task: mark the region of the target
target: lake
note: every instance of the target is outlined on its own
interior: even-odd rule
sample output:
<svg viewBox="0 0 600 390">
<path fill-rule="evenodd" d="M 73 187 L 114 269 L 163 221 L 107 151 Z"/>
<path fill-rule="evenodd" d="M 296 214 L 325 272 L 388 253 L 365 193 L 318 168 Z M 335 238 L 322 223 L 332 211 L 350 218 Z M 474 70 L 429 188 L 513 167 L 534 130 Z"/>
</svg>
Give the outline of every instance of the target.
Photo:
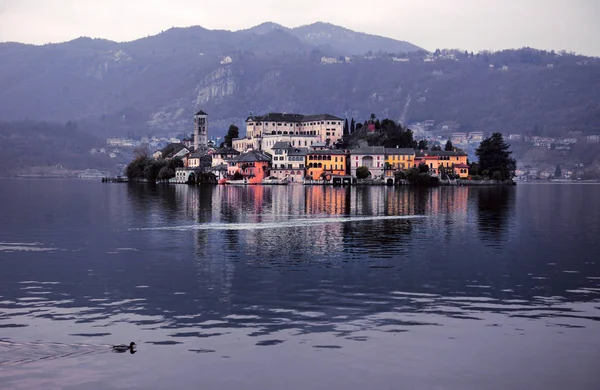
<svg viewBox="0 0 600 390">
<path fill-rule="evenodd" d="M 600 389 L 600 185 L 525 184 L 514 187 L 470 187 L 421 189 L 384 187 L 274 186 L 209 186 L 205 187 L 104 184 L 91 180 L 0 180 L 0 389 L 187 389 L 471 389 Z M 138 353 L 111 353 L 108 345 L 135 342 Z"/>
</svg>

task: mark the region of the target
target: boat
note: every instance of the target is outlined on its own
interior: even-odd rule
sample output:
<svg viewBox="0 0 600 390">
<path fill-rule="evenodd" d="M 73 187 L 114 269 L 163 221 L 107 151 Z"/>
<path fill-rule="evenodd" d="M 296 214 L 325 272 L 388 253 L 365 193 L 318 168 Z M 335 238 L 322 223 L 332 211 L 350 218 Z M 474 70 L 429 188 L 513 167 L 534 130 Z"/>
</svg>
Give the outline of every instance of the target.
<svg viewBox="0 0 600 390">
<path fill-rule="evenodd" d="M 290 182 L 289 181 L 287 177 L 283 178 L 279 178 L 274 176 L 270 176 L 262 180 L 262 184 L 271 185 L 286 185 Z"/>
<path fill-rule="evenodd" d="M 247 185 L 249 184 L 247 179 L 228 179 L 225 183 L 225 184 L 232 185 Z"/>
</svg>

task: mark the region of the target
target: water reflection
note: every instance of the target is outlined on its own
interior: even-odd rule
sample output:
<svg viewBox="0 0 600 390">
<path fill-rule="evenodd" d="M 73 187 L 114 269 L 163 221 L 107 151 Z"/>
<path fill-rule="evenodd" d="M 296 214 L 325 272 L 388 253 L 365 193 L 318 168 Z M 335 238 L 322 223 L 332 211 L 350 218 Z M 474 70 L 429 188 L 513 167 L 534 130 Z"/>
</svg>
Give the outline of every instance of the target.
<svg viewBox="0 0 600 390">
<path fill-rule="evenodd" d="M 506 186 L 496 187 L 483 187 L 477 189 L 477 205 L 478 217 L 477 221 L 481 239 L 492 246 L 497 246 L 506 241 L 506 234 L 510 227 L 511 215 L 514 211 L 515 193 L 515 188 Z"/>
<path fill-rule="evenodd" d="M 447 339 L 458 329 L 501 329 L 503 335 L 530 334 L 541 330 L 553 336 L 570 330 L 599 329 L 600 268 L 589 256 L 564 256 L 584 247 L 593 254 L 600 250 L 599 242 L 589 239 L 596 226 L 579 226 L 587 211 L 572 204 L 569 220 L 549 226 L 538 225 L 533 218 L 539 212 L 526 196 L 517 199 L 514 188 L 445 188 L 423 189 L 376 187 L 333 187 L 292 185 L 273 187 L 262 186 L 164 187 L 113 186 L 107 210 L 122 210 L 98 214 L 98 219 L 83 232 L 88 240 L 71 246 L 72 226 L 80 226 L 77 217 L 54 233 L 55 240 L 25 236 L 0 237 L 0 243 L 33 243 L 50 251 L 1 252 L 3 265 L 12 271 L 0 274 L 0 328 L 9 342 L 17 337 L 59 338 L 67 345 L 83 342 L 91 345 L 131 339 L 149 348 L 184 348 L 188 355 L 232 354 L 231 345 L 251 345 L 265 349 L 306 343 L 317 352 L 350 348 L 353 342 L 370 342 L 382 349 L 394 336 L 408 333 L 427 341 L 423 329 Z M 22 220 L 0 220 L 17 226 L 25 224 L 43 207 L 34 202 L 26 206 Z M 558 235 L 568 235 L 568 242 L 553 240 Z M 14 361 L 2 351 L 0 361 Z M 65 203 L 77 201 L 67 196 Z"/>
</svg>

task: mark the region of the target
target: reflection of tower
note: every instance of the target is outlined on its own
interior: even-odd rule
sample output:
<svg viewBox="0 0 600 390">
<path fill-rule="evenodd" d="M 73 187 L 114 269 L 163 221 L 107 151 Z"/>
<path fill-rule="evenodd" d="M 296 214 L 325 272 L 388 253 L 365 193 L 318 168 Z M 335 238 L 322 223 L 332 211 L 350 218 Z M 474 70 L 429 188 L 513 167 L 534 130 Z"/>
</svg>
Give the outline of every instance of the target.
<svg viewBox="0 0 600 390">
<path fill-rule="evenodd" d="M 207 119 L 207 115 L 204 111 L 200 110 L 194 116 L 194 150 L 202 149 L 206 149 L 207 147 L 208 136 L 207 132 L 208 124 Z"/>
</svg>

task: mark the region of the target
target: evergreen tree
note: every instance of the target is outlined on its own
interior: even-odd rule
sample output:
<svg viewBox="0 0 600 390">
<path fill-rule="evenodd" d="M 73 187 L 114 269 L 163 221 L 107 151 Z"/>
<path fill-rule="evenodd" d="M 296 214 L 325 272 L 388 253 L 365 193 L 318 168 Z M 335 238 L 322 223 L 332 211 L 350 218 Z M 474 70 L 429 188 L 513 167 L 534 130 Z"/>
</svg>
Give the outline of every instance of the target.
<svg viewBox="0 0 600 390">
<path fill-rule="evenodd" d="M 420 140 L 418 143 L 418 147 L 416 147 L 420 150 L 427 150 L 428 148 L 428 144 L 427 140 Z"/>
<path fill-rule="evenodd" d="M 557 164 L 554 175 L 556 178 L 560 178 L 562 175 L 562 171 L 560 167 L 561 166 Z"/>
<path fill-rule="evenodd" d="M 231 124 L 228 130 L 227 134 L 224 138 L 223 146 L 228 147 L 232 147 L 232 140 L 239 137 L 239 129 L 235 124 Z"/>
<path fill-rule="evenodd" d="M 444 150 L 447 151 L 453 151 L 453 145 L 451 141 L 449 139 L 445 145 Z"/>
<path fill-rule="evenodd" d="M 495 176 L 500 178 L 503 180 L 511 179 L 515 176 L 516 162 L 511 156 L 510 145 L 504 141 L 504 139 L 501 133 L 494 133 L 488 138 L 484 139 L 476 150 L 476 154 L 479 160 L 479 167 L 481 172 L 488 171 L 491 178 Z"/>
<path fill-rule="evenodd" d="M 351 119 L 350 130 L 350 134 L 354 133 L 355 129 L 355 122 L 354 118 Z"/>
<path fill-rule="evenodd" d="M 349 133 L 349 126 L 347 118 L 346 118 L 344 123 L 343 134 L 345 136 L 347 136 Z"/>
<path fill-rule="evenodd" d="M 440 151 L 442 150 L 441 147 L 442 146 L 436 145 L 432 147 L 431 150 L 434 151 Z"/>
</svg>

